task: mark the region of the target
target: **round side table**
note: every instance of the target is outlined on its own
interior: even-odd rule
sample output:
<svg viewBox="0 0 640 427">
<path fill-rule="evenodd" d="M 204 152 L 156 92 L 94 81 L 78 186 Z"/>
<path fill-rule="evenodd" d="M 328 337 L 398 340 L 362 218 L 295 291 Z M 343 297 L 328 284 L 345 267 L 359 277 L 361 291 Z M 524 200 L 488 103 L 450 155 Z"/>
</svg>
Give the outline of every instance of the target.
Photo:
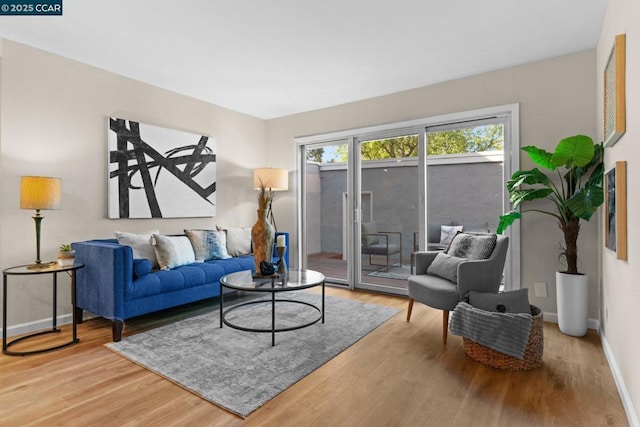
<svg viewBox="0 0 640 427">
<path fill-rule="evenodd" d="M 76 263 L 70 266 L 61 267 L 56 263 L 50 263 L 39 265 L 24 265 L 7 268 L 3 270 L 3 322 L 2 353 L 14 356 L 22 356 L 42 353 L 59 349 L 72 345 L 80 341 L 77 337 L 76 296 L 76 271 L 84 267 L 84 263 Z M 25 335 L 8 342 L 7 339 L 7 294 L 8 276 L 38 275 L 39 274 L 48 274 L 52 275 L 53 292 L 53 299 L 52 303 L 53 309 L 52 324 L 52 328 L 46 330 Z M 71 298 L 73 318 L 72 323 L 72 340 L 63 344 L 58 345 L 51 347 L 28 351 L 12 351 L 8 348 L 16 343 L 38 336 L 51 333 L 59 333 L 61 330 L 57 328 L 57 273 L 66 272 L 71 275 Z"/>
</svg>

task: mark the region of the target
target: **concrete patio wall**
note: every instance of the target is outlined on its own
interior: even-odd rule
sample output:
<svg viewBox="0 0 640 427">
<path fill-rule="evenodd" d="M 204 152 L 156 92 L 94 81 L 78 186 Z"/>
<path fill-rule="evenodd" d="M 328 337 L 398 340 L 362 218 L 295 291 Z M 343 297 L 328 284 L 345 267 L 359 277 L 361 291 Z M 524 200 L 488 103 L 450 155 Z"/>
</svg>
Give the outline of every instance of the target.
<svg viewBox="0 0 640 427">
<path fill-rule="evenodd" d="M 466 231 L 495 231 L 503 206 L 502 161 L 484 161 L 478 163 L 444 164 L 430 165 L 428 169 L 428 242 L 439 242 L 440 225 L 463 225 Z M 386 161 L 385 166 L 363 165 L 362 176 L 363 206 L 364 204 L 363 221 L 375 220 L 379 230 L 402 232 L 403 258 L 407 263 L 413 247 L 413 235 L 419 228 L 419 174 L 416 162 L 412 165 L 393 165 Z M 320 235 L 320 248 L 308 248 L 308 253 L 320 252 L 342 253 L 344 225 L 343 217 L 345 194 L 347 190 L 347 167 L 333 164 L 322 166 L 309 164 L 307 180 L 318 179 L 313 175 L 319 172 L 320 190 L 319 207 L 317 194 L 308 194 L 308 234 Z M 368 212 L 369 196 L 372 209 Z"/>
</svg>

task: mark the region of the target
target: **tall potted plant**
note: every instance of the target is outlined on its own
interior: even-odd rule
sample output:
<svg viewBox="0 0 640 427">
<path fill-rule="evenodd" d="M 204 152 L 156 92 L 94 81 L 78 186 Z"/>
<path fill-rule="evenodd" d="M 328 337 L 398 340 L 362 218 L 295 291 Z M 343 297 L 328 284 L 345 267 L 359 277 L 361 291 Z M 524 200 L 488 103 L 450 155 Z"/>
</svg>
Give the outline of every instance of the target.
<svg viewBox="0 0 640 427">
<path fill-rule="evenodd" d="M 602 144 L 595 144 L 590 137 L 583 135 L 576 135 L 561 140 L 552 154 L 534 146 L 522 147 L 536 165 L 549 171 L 557 173 L 558 178 L 555 182 L 551 177 L 537 168 L 515 172 L 507 184 L 511 202 L 514 210 L 501 216 L 496 233 L 501 233 L 525 212 L 530 211 L 537 212 L 551 216 L 556 220 L 565 237 L 561 255 L 566 260 L 567 268 L 565 272 L 556 272 L 556 279 L 558 322 L 561 331 L 567 335 L 581 336 L 586 335 L 587 314 L 588 276 L 579 273 L 577 263 L 578 256 L 577 243 L 581 220 L 588 221 L 604 201 L 603 178 L 604 167 L 603 158 L 604 150 Z M 526 209 L 519 212 L 517 208 L 524 202 L 528 202 L 540 199 L 550 200 L 554 208 L 549 210 L 537 208 Z"/>
</svg>

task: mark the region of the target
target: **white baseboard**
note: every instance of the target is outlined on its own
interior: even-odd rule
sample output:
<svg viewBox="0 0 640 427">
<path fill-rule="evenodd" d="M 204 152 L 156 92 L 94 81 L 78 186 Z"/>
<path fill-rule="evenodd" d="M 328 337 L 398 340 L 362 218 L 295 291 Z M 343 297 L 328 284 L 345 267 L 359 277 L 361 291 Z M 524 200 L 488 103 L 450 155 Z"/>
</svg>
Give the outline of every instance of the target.
<svg viewBox="0 0 640 427">
<path fill-rule="evenodd" d="M 557 313 L 543 312 L 543 318 L 545 322 L 556 323 L 557 325 L 558 321 L 558 318 Z M 597 319 L 587 319 L 587 328 L 590 329 L 594 329 L 600 331 L 600 321 Z"/>
<path fill-rule="evenodd" d="M 640 422 L 627 388 L 616 361 L 605 335 L 600 330 L 600 334 L 602 346 L 616 385 L 624 407 L 630 427 L 640 427 Z"/>
<path fill-rule="evenodd" d="M 30 333 L 46 330 L 52 328 L 52 318 L 46 318 L 35 321 L 15 325 L 7 327 L 7 337 L 15 336 Z M 57 316 L 57 326 L 72 324 L 72 313 Z M 83 318 L 85 320 L 89 319 L 93 317 L 93 315 L 85 310 Z"/>
</svg>

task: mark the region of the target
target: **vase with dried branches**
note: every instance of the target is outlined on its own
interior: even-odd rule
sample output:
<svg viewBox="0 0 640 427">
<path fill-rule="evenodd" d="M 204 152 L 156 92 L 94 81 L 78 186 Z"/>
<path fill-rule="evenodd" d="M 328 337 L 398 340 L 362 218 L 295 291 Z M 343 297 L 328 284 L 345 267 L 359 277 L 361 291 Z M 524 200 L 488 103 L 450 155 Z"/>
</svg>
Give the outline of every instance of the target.
<svg viewBox="0 0 640 427">
<path fill-rule="evenodd" d="M 256 275 L 260 275 L 260 263 L 264 261 L 271 263 L 273 255 L 273 247 L 275 235 L 274 229 L 267 219 L 267 211 L 274 195 L 272 190 L 266 188 L 261 181 L 258 196 L 258 208 L 257 212 L 258 218 L 251 231 L 253 251 L 255 261 Z"/>
</svg>

